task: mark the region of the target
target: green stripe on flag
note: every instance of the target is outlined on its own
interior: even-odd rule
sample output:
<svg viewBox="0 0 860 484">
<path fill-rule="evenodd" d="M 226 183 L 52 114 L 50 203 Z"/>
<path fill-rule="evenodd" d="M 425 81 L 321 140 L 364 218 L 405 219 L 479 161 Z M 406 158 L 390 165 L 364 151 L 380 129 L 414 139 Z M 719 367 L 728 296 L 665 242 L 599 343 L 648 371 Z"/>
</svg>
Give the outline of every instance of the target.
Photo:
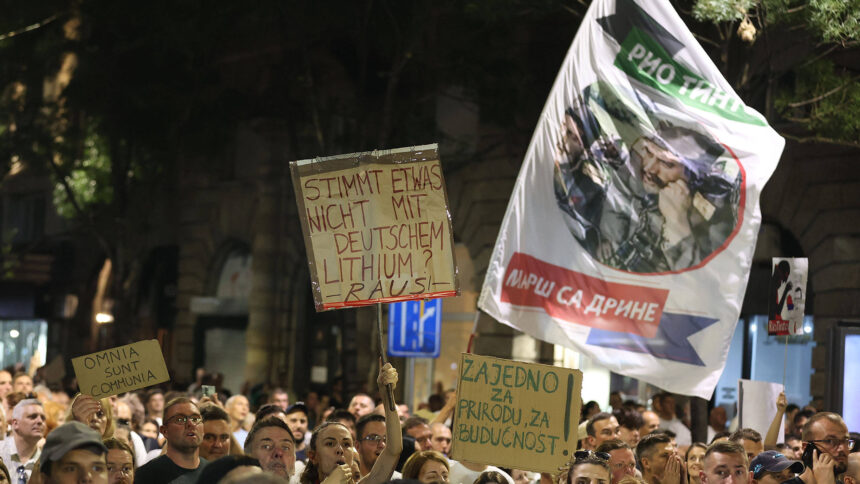
<svg viewBox="0 0 860 484">
<path fill-rule="evenodd" d="M 621 45 L 621 49 L 615 60 L 614 64 L 629 76 L 686 104 L 691 107 L 716 114 L 727 119 L 766 127 L 766 121 L 757 113 L 753 111 L 748 112 L 745 105 L 741 99 L 723 91 L 672 58 L 661 45 L 641 30 L 634 27 Z"/>
</svg>

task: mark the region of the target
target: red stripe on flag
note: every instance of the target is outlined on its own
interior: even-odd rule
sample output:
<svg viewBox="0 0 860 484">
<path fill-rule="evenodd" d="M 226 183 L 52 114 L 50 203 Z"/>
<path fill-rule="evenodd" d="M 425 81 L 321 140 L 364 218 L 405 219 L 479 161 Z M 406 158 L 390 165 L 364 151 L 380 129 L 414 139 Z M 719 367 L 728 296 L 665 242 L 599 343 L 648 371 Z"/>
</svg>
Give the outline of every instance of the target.
<svg viewBox="0 0 860 484">
<path fill-rule="evenodd" d="M 609 282 L 545 262 L 524 253 L 515 252 L 507 266 L 501 290 L 501 301 L 516 305 L 542 308 L 552 317 L 573 323 L 600 329 L 634 334 L 649 338 L 655 337 L 669 291 L 664 289 Z"/>
</svg>

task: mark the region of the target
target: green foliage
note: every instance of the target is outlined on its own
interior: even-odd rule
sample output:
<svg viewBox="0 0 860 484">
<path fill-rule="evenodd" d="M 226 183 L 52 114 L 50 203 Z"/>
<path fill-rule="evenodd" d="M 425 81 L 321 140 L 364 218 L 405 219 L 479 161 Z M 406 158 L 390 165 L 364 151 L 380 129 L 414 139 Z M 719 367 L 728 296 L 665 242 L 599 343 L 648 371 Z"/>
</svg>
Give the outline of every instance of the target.
<svg viewBox="0 0 860 484">
<path fill-rule="evenodd" d="M 781 115 L 800 124 L 813 133 L 818 133 L 832 138 L 855 142 L 860 138 L 860 117 L 854 107 L 860 106 L 860 83 L 857 76 L 838 68 L 831 61 L 821 60 L 798 69 L 793 76 L 793 85 L 780 91 L 775 100 L 775 106 Z M 804 100 L 812 101 L 804 104 Z"/>
<path fill-rule="evenodd" d="M 746 12 L 756 5 L 756 0 L 697 0 L 693 8 L 693 14 L 696 19 L 700 21 L 709 21 L 714 23 L 729 22 L 743 19 Z"/>
<path fill-rule="evenodd" d="M 90 124 L 84 137 L 82 155 L 79 160 L 69 160 L 67 163 L 73 166 L 63 166 L 65 181 L 69 186 L 78 205 L 86 214 L 98 207 L 109 205 L 113 198 L 113 185 L 111 181 L 111 161 L 108 151 L 107 140 Z M 53 199 L 55 207 L 60 215 L 68 219 L 74 219 L 80 215 L 69 198 L 65 186 L 59 181 L 55 181 Z"/>
<path fill-rule="evenodd" d="M 860 0 L 809 0 L 807 17 L 811 29 L 817 33 L 821 39 L 827 42 L 842 42 L 860 39 Z"/>
<path fill-rule="evenodd" d="M 793 25 L 801 25 L 823 42 L 842 42 L 860 39 L 860 0 L 696 0 L 693 9 L 693 15 L 697 20 L 711 22 L 716 24 L 735 21 L 743 18 L 745 14 L 755 9 L 761 9 L 762 18 L 769 24 L 765 27 Z"/>
</svg>

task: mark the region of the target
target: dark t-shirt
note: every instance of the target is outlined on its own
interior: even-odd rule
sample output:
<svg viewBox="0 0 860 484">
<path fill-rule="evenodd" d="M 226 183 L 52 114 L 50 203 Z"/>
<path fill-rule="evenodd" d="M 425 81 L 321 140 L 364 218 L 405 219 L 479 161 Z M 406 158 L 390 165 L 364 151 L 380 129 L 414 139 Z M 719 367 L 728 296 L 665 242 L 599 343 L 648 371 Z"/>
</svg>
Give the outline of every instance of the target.
<svg viewBox="0 0 860 484">
<path fill-rule="evenodd" d="M 304 450 L 297 450 L 295 451 L 296 457 L 296 461 L 306 462 L 307 460 L 307 449 L 302 449 Z"/>
<path fill-rule="evenodd" d="M 136 470 L 135 475 L 134 484 L 169 484 L 181 477 L 183 478 L 178 482 L 196 482 L 197 478 L 202 470 L 208 462 L 201 457 L 199 465 L 196 469 L 187 469 L 177 465 L 166 455 L 161 455 Z"/>
</svg>

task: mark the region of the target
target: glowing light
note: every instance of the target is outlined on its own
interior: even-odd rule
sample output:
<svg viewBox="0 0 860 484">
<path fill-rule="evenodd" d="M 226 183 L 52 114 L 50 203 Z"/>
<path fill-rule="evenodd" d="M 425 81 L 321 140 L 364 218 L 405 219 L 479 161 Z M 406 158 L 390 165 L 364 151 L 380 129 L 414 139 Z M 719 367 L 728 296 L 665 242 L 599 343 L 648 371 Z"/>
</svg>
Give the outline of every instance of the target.
<svg viewBox="0 0 860 484">
<path fill-rule="evenodd" d="M 812 332 L 812 328 L 811 325 L 807 324 L 803 326 L 804 333 L 809 334 Z"/>
<path fill-rule="evenodd" d="M 112 314 L 108 313 L 101 312 L 96 314 L 95 319 L 97 323 L 102 324 L 112 323 L 114 321 L 114 317 Z"/>
<path fill-rule="evenodd" d="M 9 334 L 11 338 L 17 338 L 19 335 L 19 331 L 15 329 L 11 329 L 13 330 L 10 330 Z"/>
</svg>

